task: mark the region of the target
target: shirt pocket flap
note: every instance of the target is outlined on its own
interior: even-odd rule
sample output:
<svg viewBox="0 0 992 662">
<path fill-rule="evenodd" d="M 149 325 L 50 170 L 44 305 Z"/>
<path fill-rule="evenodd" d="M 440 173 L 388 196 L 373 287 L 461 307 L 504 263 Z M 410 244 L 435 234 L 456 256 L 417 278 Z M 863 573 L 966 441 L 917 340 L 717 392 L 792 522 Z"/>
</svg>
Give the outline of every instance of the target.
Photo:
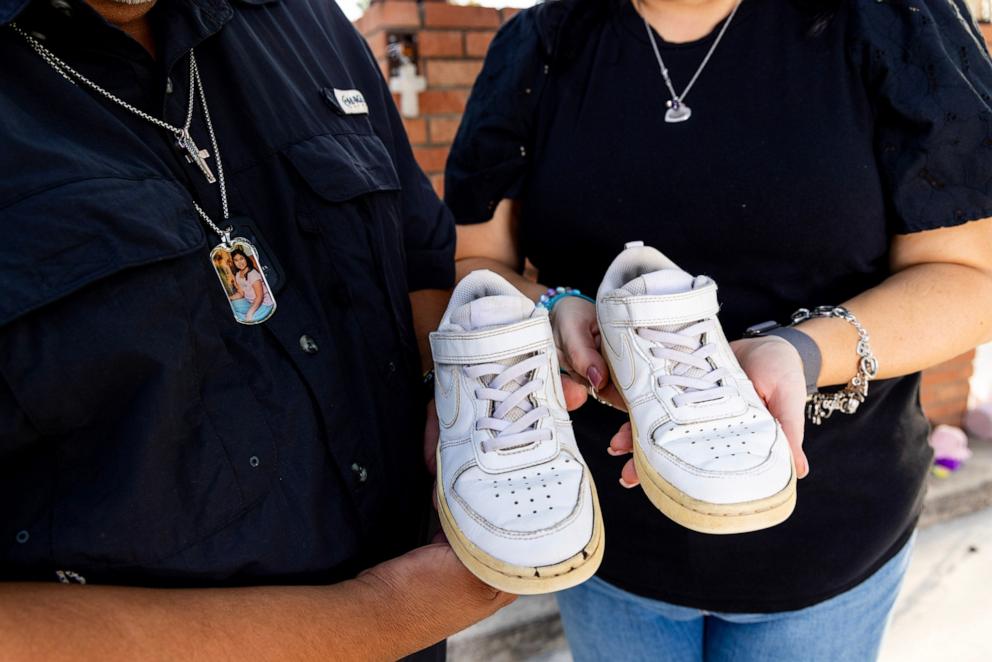
<svg viewBox="0 0 992 662">
<path fill-rule="evenodd" d="M 134 180 L 111 178 L 101 178 L 72 182 L 18 201 L 0 210 L 0 273 L 5 281 L 4 296 L 0 298 L 0 326 L 67 295 L 91 283 L 127 268 L 170 259 L 191 253 L 205 244 L 205 235 L 188 194 L 176 183 L 161 179 Z"/>
<path fill-rule="evenodd" d="M 342 202 L 370 193 L 382 191 L 396 191 L 400 189 L 399 178 L 389 153 L 382 141 L 376 135 L 352 134 L 318 136 L 284 149 L 284 154 L 307 183 L 319 196 L 331 202 Z"/>
</svg>

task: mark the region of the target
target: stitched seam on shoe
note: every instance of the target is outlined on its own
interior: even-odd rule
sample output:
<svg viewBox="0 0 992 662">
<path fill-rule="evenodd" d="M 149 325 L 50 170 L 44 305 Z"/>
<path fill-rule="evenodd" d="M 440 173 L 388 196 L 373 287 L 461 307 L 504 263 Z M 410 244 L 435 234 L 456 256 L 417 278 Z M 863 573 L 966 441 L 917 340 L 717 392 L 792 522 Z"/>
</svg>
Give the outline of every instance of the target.
<svg viewBox="0 0 992 662">
<path fill-rule="evenodd" d="M 468 355 L 449 355 L 435 356 L 435 360 L 440 363 L 451 363 L 463 361 L 481 362 L 485 360 L 500 357 L 509 354 L 513 355 L 536 351 L 551 344 L 551 340 L 543 340 L 529 345 L 511 348 L 498 352 L 488 354 Z"/>
<path fill-rule="evenodd" d="M 542 538 L 557 533 L 569 525 L 580 516 L 583 510 L 584 500 L 581 495 L 588 479 L 588 468 L 583 466 L 583 475 L 578 489 L 579 498 L 572 512 L 553 526 L 533 532 L 515 532 L 495 526 L 475 511 L 460 495 L 455 488 L 455 483 L 460 476 L 471 467 L 472 462 L 468 462 L 456 471 L 450 483 L 450 494 L 460 504 L 467 515 L 495 536 L 515 540 L 529 540 Z M 569 454 L 576 463 L 578 461 Z"/>
<path fill-rule="evenodd" d="M 440 444 L 442 448 L 447 448 L 465 445 L 471 442 L 471 436 L 453 440 L 441 440 Z"/>
<path fill-rule="evenodd" d="M 750 469 L 731 472 L 718 472 L 700 469 L 675 455 L 666 449 L 660 447 L 652 441 L 650 445 L 652 450 L 662 455 L 680 468 L 695 476 L 705 478 L 734 478 L 744 476 L 759 476 L 771 471 L 775 468 L 772 462 L 772 454 L 770 449 L 765 460 Z M 775 443 L 779 442 L 777 438 Z"/>
</svg>

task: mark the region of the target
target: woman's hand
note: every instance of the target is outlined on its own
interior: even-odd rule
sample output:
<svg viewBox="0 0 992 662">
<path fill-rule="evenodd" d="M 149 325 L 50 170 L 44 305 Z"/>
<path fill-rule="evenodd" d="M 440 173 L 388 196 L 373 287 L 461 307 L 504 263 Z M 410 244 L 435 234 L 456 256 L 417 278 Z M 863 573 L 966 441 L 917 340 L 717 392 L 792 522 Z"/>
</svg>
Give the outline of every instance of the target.
<svg viewBox="0 0 992 662">
<path fill-rule="evenodd" d="M 809 472 L 809 463 L 802 449 L 804 432 L 806 389 L 802 361 L 796 349 L 784 339 L 773 336 L 737 340 L 730 344 L 741 366 L 749 378 L 771 414 L 779 421 L 788 440 L 795 462 L 798 477 L 803 479 Z M 611 440 L 608 451 L 611 455 L 619 456 L 631 453 L 634 448 L 630 423 L 625 423 Z M 620 482 L 626 487 L 634 487 L 639 481 L 632 458 L 623 466 Z"/>
<path fill-rule="evenodd" d="M 560 365 L 565 372 L 562 376 L 562 384 L 568 410 L 575 410 L 587 401 L 589 385 L 596 389 L 596 395 L 617 408 L 624 409 L 620 395 L 610 383 L 608 366 L 600 351 L 600 340 L 595 305 L 578 297 L 570 296 L 559 300 L 552 309 L 551 322 Z"/>
<path fill-rule="evenodd" d="M 802 447 L 804 438 L 805 420 L 806 386 L 802 361 L 797 350 L 788 341 L 776 336 L 740 339 L 730 343 L 735 355 L 771 414 L 778 420 L 789 442 L 799 479 L 809 474 L 809 464 Z"/>
</svg>

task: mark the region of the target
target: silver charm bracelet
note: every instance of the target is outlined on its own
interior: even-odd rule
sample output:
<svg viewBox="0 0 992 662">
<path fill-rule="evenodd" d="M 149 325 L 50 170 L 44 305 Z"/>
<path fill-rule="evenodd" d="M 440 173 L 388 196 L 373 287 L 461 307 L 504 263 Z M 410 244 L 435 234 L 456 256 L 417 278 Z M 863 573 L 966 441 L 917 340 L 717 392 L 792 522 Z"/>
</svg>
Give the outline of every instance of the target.
<svg viewBox="0 0 992 662">
<path fill-rule="evenodd" d="M 857 345 L 858 369 L 856 374 L 845 388 L 833 393 L 815 393 L 808 398 L 806 408 L 806 416 L 815 425 L 819 425 L 836 411 L 848 414 L 854 414 L 867 397 L 870 381 L 878 375 L 878 362 L 871 350 L 869 334 L 852 313 L 842 306 L 821 306 L 811 309 L 801 308 L 793 314 L 791 320 L 793 326 L 810 319 L 820 317 L 844 319 L 855 327 L 860 338 Z"/>
</svg>

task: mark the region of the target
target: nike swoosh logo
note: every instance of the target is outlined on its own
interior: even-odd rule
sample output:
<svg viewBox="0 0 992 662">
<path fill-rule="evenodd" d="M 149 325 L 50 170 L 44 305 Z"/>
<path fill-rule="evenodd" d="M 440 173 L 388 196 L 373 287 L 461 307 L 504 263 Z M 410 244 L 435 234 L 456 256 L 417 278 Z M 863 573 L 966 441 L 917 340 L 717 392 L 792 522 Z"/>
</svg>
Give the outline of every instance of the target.
<svg viewBox="0 0 992 662">
<path fill-rule="evenodd" d="M 435 399 L 435 404 L 440 425 L 446 428 L 450 428 L 458 418 L 460 407 L 459 371 L 455 368 L 449 368 L 436 374 L 436 378 L 438 387 Z M 444 375 L 450 379 L 448 389 L 444 386 Z"/>
<path fill-rule="evenodd" d="M 635 379 L 635 370 L 633 352 L 625 329 L 620 334 L 618 348 L 614 348 L 613 343 L 606 339 L 611 351 L 610 363 L 614 377 L 618 381 L 616 385 L 625 390 L 630 388 L 633 384 Z"/>
</svg>

